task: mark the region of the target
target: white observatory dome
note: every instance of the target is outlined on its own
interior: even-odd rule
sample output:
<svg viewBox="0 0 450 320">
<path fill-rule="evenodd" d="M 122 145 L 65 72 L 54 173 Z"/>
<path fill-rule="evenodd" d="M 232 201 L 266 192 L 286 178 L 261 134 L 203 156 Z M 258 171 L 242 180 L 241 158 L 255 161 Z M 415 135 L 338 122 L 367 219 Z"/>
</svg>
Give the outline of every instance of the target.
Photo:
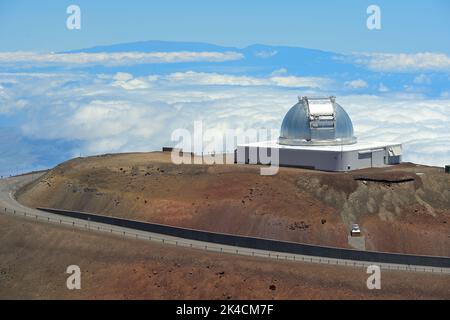
<svg viewBox="0 0 450 320">
<path fill-rule="evenodd" d="M 344 145 L 357 143 L 354 134 L 353 125 L 349 116 L 346 112 L 339 104 L 335 102 L 335 97 L 319 98 L 314 98 L 302 97 L 286 114 L 282 123 L 279 140 L 279 144 L 286 145 Z"/>
</svg>

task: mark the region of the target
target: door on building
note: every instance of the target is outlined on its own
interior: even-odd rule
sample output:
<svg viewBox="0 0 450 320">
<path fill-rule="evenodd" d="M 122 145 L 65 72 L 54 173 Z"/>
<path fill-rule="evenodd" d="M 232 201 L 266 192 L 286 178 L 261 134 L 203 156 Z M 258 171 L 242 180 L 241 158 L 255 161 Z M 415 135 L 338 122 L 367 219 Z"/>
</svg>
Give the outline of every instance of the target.
<svg viewBox="0 0 450 320">
<path fill-rule="evenodd" d="M 383 149 L 378 149 L 376 150 L 372 150 L 371 157 L 371 167 L 380 167 L 384 166 L 385 162 L 385 150 Z"/>
</svg>

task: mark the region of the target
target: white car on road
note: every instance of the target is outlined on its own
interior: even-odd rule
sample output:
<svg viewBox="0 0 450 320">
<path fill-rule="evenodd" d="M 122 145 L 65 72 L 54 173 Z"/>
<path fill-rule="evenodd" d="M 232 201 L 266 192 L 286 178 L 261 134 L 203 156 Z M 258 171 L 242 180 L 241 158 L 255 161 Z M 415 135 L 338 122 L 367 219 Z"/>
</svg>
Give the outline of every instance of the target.
<svg viewBox="0 0 450 320">
<path fill-rule="evenodd" d="M 361 236 L 361 231 L 358 224 L 352 224 L 350 234 L 352 236 Z"/>
</svg>

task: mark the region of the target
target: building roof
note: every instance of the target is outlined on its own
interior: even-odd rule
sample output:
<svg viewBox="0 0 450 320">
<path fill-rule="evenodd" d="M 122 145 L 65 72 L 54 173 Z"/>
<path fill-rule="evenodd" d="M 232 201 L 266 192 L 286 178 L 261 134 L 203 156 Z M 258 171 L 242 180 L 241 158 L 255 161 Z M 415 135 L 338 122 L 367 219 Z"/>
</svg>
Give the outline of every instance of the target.
<svg viewBox="0 0 450 320">
<path fill-rule="evenodd" d="M 326 151 L 335 152 L 362 151 L 360 152 L 366 151 L 380 149 L 387 147 L 393 147 L 395 153 L 401 154 L 401 144 L 393 142 L 365 142 L 359 141 L 352 144 L 334 145 L 285 145 L 279 144 L 277 140 L 268 141 L 256 142 L 244 144 L 239 144 L 239 147 L 250 147 L 271 148 L 286 149 L 305 150 Z"/>
</svg>

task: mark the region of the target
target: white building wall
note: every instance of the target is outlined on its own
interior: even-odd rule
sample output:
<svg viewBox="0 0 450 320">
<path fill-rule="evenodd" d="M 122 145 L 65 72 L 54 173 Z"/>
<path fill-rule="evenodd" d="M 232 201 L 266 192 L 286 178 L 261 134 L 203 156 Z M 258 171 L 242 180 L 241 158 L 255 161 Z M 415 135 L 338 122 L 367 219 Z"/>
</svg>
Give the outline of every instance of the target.
<svg viewBox="0 0 450 320">
<path fill-rule="evenodd" d="M 308 150 L 302 150 L 294 149 L 284 148 L 279 151 L 280 166 L 304 167 L 318 170 L 333 171 L 338 171 L 342 170 L 341 165 L 341 158 L 339 153 L 326 151 Z"/>
<path fill-rule="evenodd" d="M 381 148 L 374 150 L 358 150 L 345 152 L 344 159 L 345 159 L 344 168 L 345 171 L 376 167 L 382 167 L 387 165 L 386 150 L 387 147 Z"/>
<path fill-rule="evenodd" d="M 335 151 L 313 150 L 298 149 L 286 147 L 282 148 L 276 148 L 279 152 L 279 166 L 310 168 L 318 170 L 329 171 L 345 171 L 376 167 L 382 167 L 388 164 L 399 163 L 401 158 L 399 157 L 395 159 L 388 157 L 387 146 L 386 147 L 369 150 Z M 236 163 L 260 164 L 259 151 L 266 152 L 266 148 L 255 146 L 238 146 L 236 150 Z M 273 147 L 268 154 L 270 155 L 275 151 Z"/>
<path fill-rule="evenodd" d="M 296 167 L 301 167 L 327 171 L 341 171 L 345 170 L 342 165 L 342 154 L 339 152 L 326 151 L 308 150 L 302 150 L 286 148 L 278 148 L 279 156 L 279 166 Z M 243 164 L 257 164 L 261 163 L 259 156 L 259 152 L 267 152 L 265 148 L 242 146 L 238 146 L 236 152 L 236 162 Z M 275 151 L 271 150 L 269 154 L 272 155 Z M 258 158 L 254 156 L 258 154 Z"/>
<path fill-rule="evenodd" d="M 386 153 L 387 153 L 385 148 L 381 149 L 372 151 L 372 167 L 382 167 L 386 165 L 386 161 L 387 161 L 386 157 Z"/>
</svg>

